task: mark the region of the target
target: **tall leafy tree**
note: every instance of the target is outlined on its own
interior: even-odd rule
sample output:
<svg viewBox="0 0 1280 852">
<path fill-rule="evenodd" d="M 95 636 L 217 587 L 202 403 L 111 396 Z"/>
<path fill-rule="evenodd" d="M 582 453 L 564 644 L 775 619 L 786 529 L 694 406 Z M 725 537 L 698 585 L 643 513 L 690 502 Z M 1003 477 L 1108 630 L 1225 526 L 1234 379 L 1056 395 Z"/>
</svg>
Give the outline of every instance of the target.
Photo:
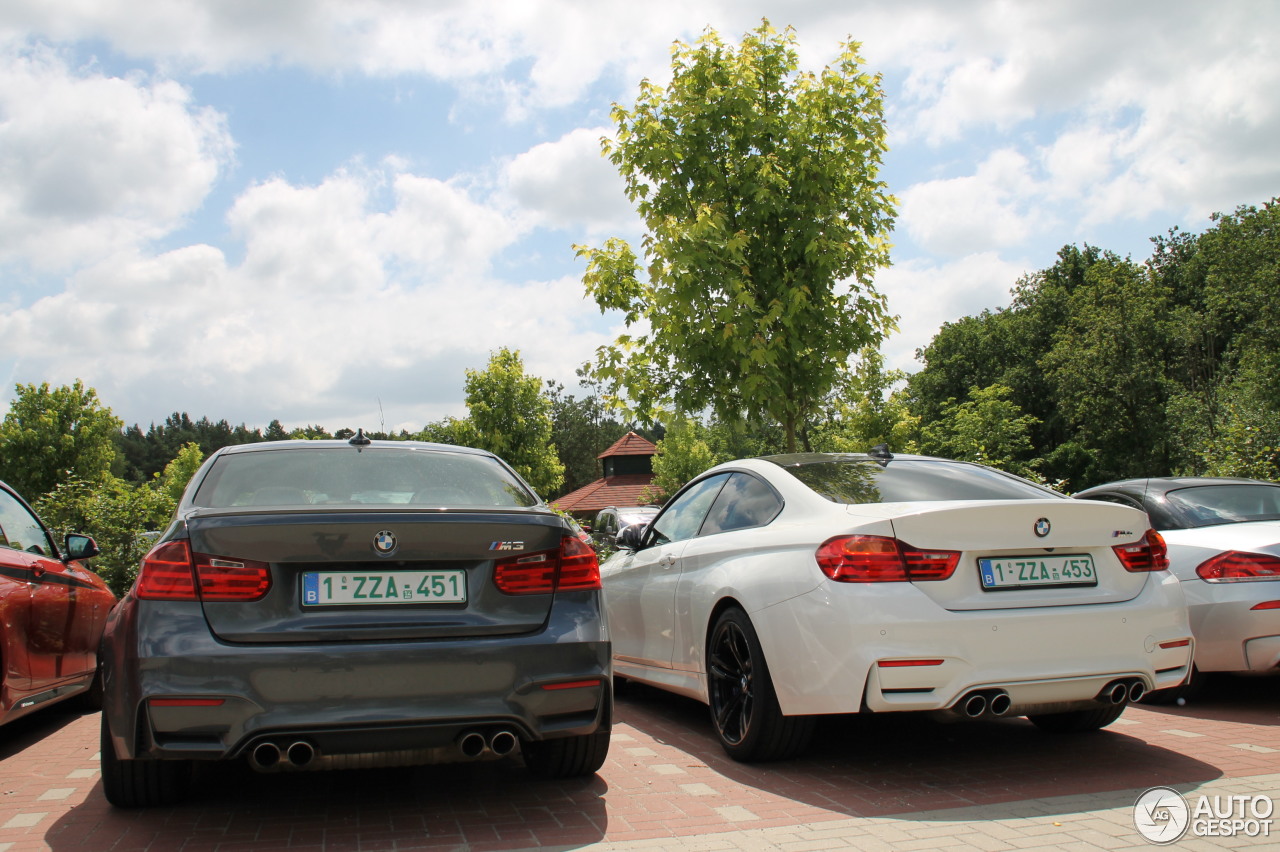
<svg viewBox="0 0 1280 852">
<path fill-rule="evenodd" d="M 672 60 L 673 80 L 664 90 L 645 80 L 633 108 L 615 105 L 616 140 L 602 143 L 648 229 L 642 244 L 644 266 L 627 242 L 611 238 L 601 248 L 575 247 L 589 264 L 583 282 L 602 310 L 621 310 L 629 331 L 601 350 L 591 369 L 613 396 L 641 419 L 653 420 L 663 407 L 690 412 L 711 409 L 722 419 L 769 419 L 781 424 L 790 450 L 857 350 L 878 344 L 894 323 L 872 281 L 875 270 L 888 264 L 894 202 L 878 175 L 886 144 L 880 77 L 863 72 L 856 42 L 848 42 L 837 60 L 819 73 L 800 71 L 794 31 L 777 32 L 765 21 L 734 49 L 711 30 L 694 44 L 677 43 Z"/>
<path fill-rule="evenodd" d="M 526 375 L 519 352 L 503 348 L 491 355 L 487 368 L 482 371 L 467 369 L 466 374 L 466 401 L 476 439 L 474 446 L 491 451 L 508 463 L 542 495 L 553 494 L 563 481 L 564 469 L 552 443 L 551 401 L 542 393 L 542 382 L 538 377 Z"/>
<path fill-rule="evenodd" d="M 114 438 L 124 424 L 99 399 L 96 391 L 77 380 L 74 384 L 50 389 L 49 383 L 16 385 L 14 399 L 0 427 L 0 477 L 32 500 L 53 490 L 58 483 L 73 477 L 90 482 L 101 481 L 108 476 L 116 457 Z"/>
</svg>

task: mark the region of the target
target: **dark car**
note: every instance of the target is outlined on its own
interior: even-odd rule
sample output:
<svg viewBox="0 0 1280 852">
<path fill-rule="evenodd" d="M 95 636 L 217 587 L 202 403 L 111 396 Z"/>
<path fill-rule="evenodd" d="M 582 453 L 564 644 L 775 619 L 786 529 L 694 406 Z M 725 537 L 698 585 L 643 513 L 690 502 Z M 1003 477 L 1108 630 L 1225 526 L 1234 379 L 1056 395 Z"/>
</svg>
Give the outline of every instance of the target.
<svg viewBox="0 0 1280 852">
<path fill-rule="evenodd" d="M 628 526 L 648 524 L 658 513 L 661 508 L 654 506 L 609 506 L 598 512 L 592 525 L 592 535 L 597 546 L 603 548 L 615 548 L 617 538 Z"/>
<path fill-rule="evenodd" d="M 0 725 L 57 701 L 81 694 L 86 705 L 95 709 L 101 696 L 101 682 L 97 677 L 97 650 L 104 626 L 116 599 L 103 580 L 81 563 L 99 552 L 92 538 L 76 534 L 66 535 L 61 551 L 34 511 L 14 490 L 0 481 Z"/>
<path fill-rule="evenodd" d="M 594 552 L 504 462 L 486 451 L 416 442 L 371 442 L 361 434 L 348 441 L 282 441 L 224 448 L 208 459 L 185 490 L 172 524 L 144 559 L 135 586 L 119 605 L 104 638 L 105 698 L 102 731 L 102 779 L 108 801 L 121 807 L 172 803 L 184 795 L 194 761 L 247 759 L 256 770 L 369 767 L 504 757 L 519 752 L 533 773 L 547 777 L 586 776 L 602 766 L 609 744 L 612 707 L 610 645 L 602 616 L 599 568 Z"/>
</svg>

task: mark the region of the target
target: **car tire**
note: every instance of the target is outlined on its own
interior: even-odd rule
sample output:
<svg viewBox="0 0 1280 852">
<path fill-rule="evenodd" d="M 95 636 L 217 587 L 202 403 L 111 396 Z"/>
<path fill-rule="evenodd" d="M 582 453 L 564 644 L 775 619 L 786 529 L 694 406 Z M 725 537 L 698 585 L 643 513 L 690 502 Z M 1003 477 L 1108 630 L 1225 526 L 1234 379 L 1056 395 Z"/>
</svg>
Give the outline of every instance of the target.
<svg viewBox="0 0 1280 852">
<path fill-rule="evenodd" d="M 184 799 L 189 789 L 192 775 L 192 763 L 187 760 L 139 760 L 123 759 L 116 756 L 105 713 L 101 722 L 100 757 L 103 790 L 108 802 L 117 807 L 128 808 L 172 805 Z"/>
<path fill-rule="evenodd" d="M 610 742 L 610 730 L 603 730 L 589 735 L 573 736 L 548 740 L 527 742 L 521 747 L 526 766 L 534 774 L 545 779 L 557 779 L 589 775 L 598 771 L 606 759 Z"/>
<path fill-rule="evenodd" d="M 1038 729 L 1049 733 L 1060 734 L 1079 733 L 1099 730 L 1116 721 L 1123 713 L 1127 705 L 1122 703 L 1093 709 L 1041 715 L 1031 715 L 1027 717 Z"/>
<path fill-rule="evenodd" d="M 713 626 L 707 650 L 709 706 L 712 723 L 722 747 L 732 759 L 742 762 L 758 762 L 789 759 L 800 754 L 807 748 L 812 737 L 815 721 L 812 716 L 783 716 L 779 705 L 759 639 L 749 618 L 740 608 L 724 610 Z"/>
</svg>

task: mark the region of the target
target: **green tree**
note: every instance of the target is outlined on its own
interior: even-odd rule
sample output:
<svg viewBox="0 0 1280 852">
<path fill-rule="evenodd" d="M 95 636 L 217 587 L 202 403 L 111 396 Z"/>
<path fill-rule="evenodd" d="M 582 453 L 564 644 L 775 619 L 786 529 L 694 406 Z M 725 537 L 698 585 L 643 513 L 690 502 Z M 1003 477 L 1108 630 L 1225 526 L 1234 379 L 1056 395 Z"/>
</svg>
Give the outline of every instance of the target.
<svg viewBox="0 0 1280 852">
<path fill-rule="evenodd" d="M 919 429 L 919 420 L 909 409 L 905 392 L 899 387 L 908 379 L 904 371 L 884 369 L 884 357 L 876 350 L 865 350 L 857 367 L 836 390 L 825 408 L 826 419 L 814 429 L 813 445 L 815 450 L 835 452 L 865 452 L 876 445 L 887 444 L 893 452 L 912 452 L 916 450 L 916 435 Z"/>
<path fill-rule="evenodd" d="M 1037 422 L 1035 418 L 1025 414 L 1010 400 L 1011 390 L 999 384 L 984 388 L 973 388 L 964 402 L 948 404 L 939 419 L 924 426 L 921 431 L 921 449 L 928 454 L 985 464 L 1024 476 L 1037 476 L 1036 464 L 1030 457 L 1033 451 L 1030 432 Z"/>
<path fill-rule="evenodd" d="M 541 392 L 542 382 L 538 377 L 525 375 L 520 352 L 502 348 L 491 355 L 487 370 L 466 370 L 466 400 L 476 440 L 472 445 L 495 453 L 514 468 L 540 495 L 553 494 L 563 481 L 564 468 L 557 456 L 552 441 L 551 401 Z"/>
<path fill-rule="evenodd" d="M 728 459 L 715 453 L 706 439 L 706 430 L 695 420 L 678 414 L 667 424 L 664 437 L 656 443 L 656 453 L 652 460 L 654 478 L 643 498 L 646 502 L 661 502 L 673 495 L 686 483 L 712 466 Z"/>
<path fill-rule="evenodd" d="M 198 444 L 192 442 L 183 446 L 162 472 L 156 475 L 155 487 L 169 498 L 176 507 L 187 485 L 204 461 L 204 455 Z"/>
<path fill-rule="evenodd" d="M 151 548 L 152 540 L 142 534 L 147 531 L 163 530 L 172 516 L 175 504 L 164 489 L 148 484 L 136 484 L 108 475 L 91 481 L 72 476 L 64 480 L 35 503 L 36 510 L 60 540 L 67 532 L 77 532 L 92 536 L 101 548 L 101 555 L 94 560 L 94 569 L 117 595 L 123 595 L 133 583 L 142 557 Z"/>
<path fill-rule="evenodd" d="M 644 277 L 637 256 L 625 241 L 610 238 L 602 248 L 575 247 L 588 264 L 583 283 L 602 311 L 621 310 L 629 332 L 599 351 L 591 369 L 617 403 L 649 422 L 664 408 L 686 411 L 713 409 L 722 420 L 769 419 L 781 424 L 789 450 L 857 351 L 878 344 L 893 326 L 884 298 L 872 286 L 873 273 L 889 263 L 888 237 L 894 218 L 893 200 L 877 176 L 886 145 L 880 77 L 863 72 L 856 42 L 848 42 L 837 60 L 818 74 L 800 71 L 793 31 L 777 32 L 765 21 L 734 50 L 710 30 L 694 44 L 677 43 L 672 60 L 673 80 L 664 90 L 644 80 L 634 107 L 614 106 L 617 139 L 602 146 L 625 180 L 627 193 L 646 223 Z"/>
<path fill-rule="evenodd" d="M 78 380 L 72 385 L 51 389 L 48 383 L 16 386 L 14 399 L 0 427 L 0 477 L 31 500 L 51 491 L 60 483 L 73 477 L 90 482 L 102 481 L 108 476 L 116 457 L 114 439 L 123 424 L 99 399 L 95 390 Z"/>
<path fill-rule="evenodd" d="M 551 403 L 553 430 L 552 439 L 558 456 L 565 468 L 565 479 L 560 492 L 568 493 L 592 482 L 600 477 L 602 470 L 597 456 L 628 432 L 628 427 L 607 415 L 599 397 L 593 391 L 581 398 L 566 393 L 563 384 L 547 381 L 546 394 Z"/>
</svg>

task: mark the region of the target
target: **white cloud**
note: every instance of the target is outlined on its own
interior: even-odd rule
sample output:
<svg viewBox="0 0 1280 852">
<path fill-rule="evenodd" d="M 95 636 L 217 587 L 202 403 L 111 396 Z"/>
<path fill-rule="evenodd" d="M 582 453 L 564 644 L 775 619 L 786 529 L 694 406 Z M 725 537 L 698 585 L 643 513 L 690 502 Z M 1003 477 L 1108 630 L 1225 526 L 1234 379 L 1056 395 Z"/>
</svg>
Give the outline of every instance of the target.
<svg viewBox="0 0 1280 852">
<path fill-rule="evenodd" d="M 1038 226 L 1043 214 L 1036 211 L 1031 203 L 1041 191 L 1029 169 L 1029 163 L 1021 154 L 1007 149 L 994 152 L 971 176 L 930 181 L 913 185 L 900 194 L 900 221 L 914 239 L 929 251 L 954 256 L 960 256 L 1023 243 Z"/>
<path fill-rule="evenodd" d="M 943 324 L 988 309 L 1007 307 L 1011 301 L 1010 292 L 1019 277 L 1028 271 L 1025 265 L 1008 261 L 992 252 L 971 254 L 948 264 L 921 259 L 898 263 L 878 275 L 875 282 L 877 289 L 886 296 L 890 312 L 897 315 L 899 329 L 882 348 L 887 368 L 915 371 L 921 366 L 915 359 L 915 350 L 928 344 Z"/>
<path fill-rule="evenodd" d="M 221 169 L 231 157 L 232 144 L 221 116 L 212 110 L 193 107 L 188 91 L 172 80 L 121 79 L 90 71 L 72 71 L 58 54 L 44 47 L 18 48 L 0 49 L 0 228 L 0 261 L 24 261 L 40 268 L 62 268 L 169 232 L 201 204 Z"/>
<path fill-rule="evenodd" d="M 633 225 L 636 214 L 625 196 L 623 181 L 616 168 L 601 153 L 601 138 L 611 134 L 611 128 L 579 128 L 554 141 L 540 144 L 514 158 L 505 168 L 505 182 L 513 200 L 541 222 L 556 227 L 580 227 L 592 232 L 603 232 Z"/>
</svg>

